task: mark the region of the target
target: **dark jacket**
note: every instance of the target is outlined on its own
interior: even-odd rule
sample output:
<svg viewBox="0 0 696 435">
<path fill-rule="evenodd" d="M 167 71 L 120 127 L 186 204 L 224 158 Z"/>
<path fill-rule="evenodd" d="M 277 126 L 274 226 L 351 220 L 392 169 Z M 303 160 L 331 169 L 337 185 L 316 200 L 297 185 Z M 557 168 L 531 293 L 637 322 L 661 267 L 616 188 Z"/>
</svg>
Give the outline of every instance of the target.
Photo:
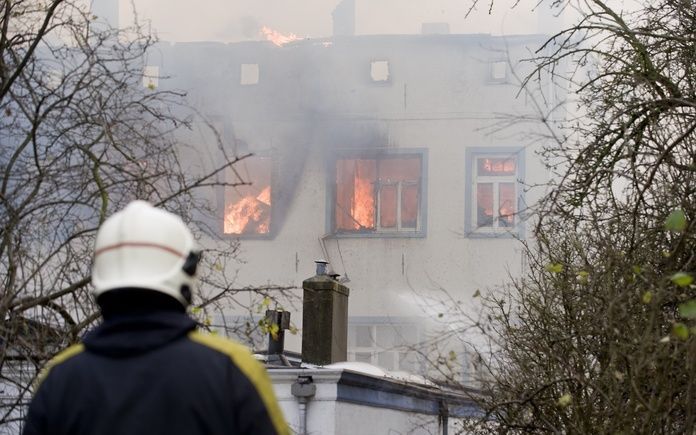
<svg viewBox="0 0 696 435">
<path fill-rule="evenodd" d="M 51 361 L 45 370 L 28 412 L 24 434 L 78 435 L 139 434 L 244 434 L 265 435 L 289 433 L 263 366 L 253 358 L 246 348 L 229 340 L 196 331 L 194 321 L 183 313 L 163 311 L 107 320 L 85 338 L 84 342 L 67 349 Z"/>
</svg>

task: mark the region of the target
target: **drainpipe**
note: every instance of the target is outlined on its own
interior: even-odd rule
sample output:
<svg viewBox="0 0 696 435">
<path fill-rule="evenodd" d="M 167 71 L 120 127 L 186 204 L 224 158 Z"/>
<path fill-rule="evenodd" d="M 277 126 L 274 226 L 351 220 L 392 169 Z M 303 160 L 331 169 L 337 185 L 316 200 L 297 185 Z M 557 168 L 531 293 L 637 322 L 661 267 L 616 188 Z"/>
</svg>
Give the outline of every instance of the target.
<svg viewBox="0 0 696 435">
<path fill-rule="evenodd" d="M 291 387 L 291 393 L 298 399 L 299 419 L 298 435 L 307 435 L 307 405 L 316 392 L 316 385 L 314 384 L 311 376 L 298 376 L 297 380 Z"/>
<path fill-rule="evenodd" d="M 441 400 L 439 403 L 439 413 L 438 418 L 442 428 L 442 435 L 448 435 L 448 421 L 449 411 L 448 406 L 445 400 Z"/>
</svg>

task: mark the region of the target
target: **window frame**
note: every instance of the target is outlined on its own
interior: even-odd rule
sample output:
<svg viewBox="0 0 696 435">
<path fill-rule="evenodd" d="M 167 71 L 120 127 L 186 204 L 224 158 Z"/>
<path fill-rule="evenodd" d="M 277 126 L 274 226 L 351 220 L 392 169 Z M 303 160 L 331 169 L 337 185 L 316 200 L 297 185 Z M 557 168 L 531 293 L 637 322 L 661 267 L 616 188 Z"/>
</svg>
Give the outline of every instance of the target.
<svg viewBox="0 0 696 435">
<path fill-rule="evenodd" d="M 357 357 L 358 353 L 364 355 L 369 354 L 370 361 L 368 363 L 387 370 L 408 371 L 401 364 L 401 358 L 415 357 L 416 371 L 411 373 L 418 374 L 424 374 L 427 369 L 424 358 L 411 348 L 421 344 L 425 333 L 421 319 L 414 317 L 384 317 L 358 316 L 348 318 L 348 328 L 349 332 L 347 353 L 348 361 L 360 361 Z M 396 335 L 396 330 L 401 327 L 407 327 L 414 328 L 416 343 L 397 344 L 391 347 L 383 347 L 377 342 L 380 340 L 378 328 L 393 328 Z M 369 346 L 358 346 L 356 332 L 358 327 L 364 327 L 369 328 L 372 341 Z M 385 368 L 379 364 L 380 355 L 391 359 L 395 368 Z"/>
<path fill-rule="evenodd" d="M 464 225 L 466 238 L 524 238 L 525 232 L 524 214 L 520 212 L 525 206 L 524 184 L 525 172 L 525 147 L 468 147 L 465 152 L 465 173 L 466 177 L 465 190 L 465 221 Z M 498 158 L 507 158 L 514 157 L 516 161 L 514 179 L 516 205 L 514 217 L 515 221 L 511 227 L 475 227 L 477 218 L 476 187 L 480 178 L 477 175 L 477 159 L 485 157 Z M 496 176 L 484 176 L 486 183 Z"/>
<path fill-rule="evenodd" d="M 357 149 L 338 149 L 329 160 L 327 174 L 327 206 L 326 227 L 327 233 L 336 238 L 423 238 L 427 236 L 427 186 L 428 150 L 423 148 L 374 149 L 355 148 Z M 418 223 L 415 229 L 399 229 L 393 230 L 380 228 L 379 200 L 375 200 L 375 229 L 371 231 L 353 231 L 338 230 L 336 220 L 336 204 L 337 186 L 336 181 L 337 171 L 336 167 L 339 160 L 346 159 L 373 159 L 401 157 L 416 156 L 420 158 L 421 162 L 418 214 Z M 398 221 L 397 228 L 402 224 Z"/>
<path fill-rule="evenodd" d="M 368 78 L 370 83 L 374 86 L 391 86 L 393 81 L 392 78 L 392 66 L 391 62 L 388 58 L 384 57 L 382 58 L 374 58 L 370 59 L 368 73 Z M 386 63 L 387 73 L 387 78 L 384 80 L 375 80 L 373 76 L 373 69 L 376 63 L 380 63 L 381 62 Z"/>
<path fill-rule="evenodd" d="M 510 80 L 511 68 L 508 60 L 503 58 L 495 58 L 489 60 L 487 66 L 487 83 L 492 85 L 501 84 L 510 84 Z M 504 64 L 504 77 L 500 78 L 494 77 L 495 65 L 500 63 Z"/>
<path fill-rule="evenodd" d="M 143 66 L 142 79 L 142 87 L 146 89 L 155 90 L 159 87 L 159 79 L 161 78 L 160 69 L 160 65 L 148 65 Z"/>
</svg>

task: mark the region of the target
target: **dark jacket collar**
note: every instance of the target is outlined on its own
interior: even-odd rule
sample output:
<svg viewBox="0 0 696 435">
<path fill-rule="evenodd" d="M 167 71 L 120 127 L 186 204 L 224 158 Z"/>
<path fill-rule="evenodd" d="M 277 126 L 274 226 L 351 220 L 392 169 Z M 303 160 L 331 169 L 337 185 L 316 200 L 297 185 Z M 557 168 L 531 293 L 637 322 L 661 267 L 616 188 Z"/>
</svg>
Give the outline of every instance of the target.
<svg viewBox="0 0 696 435">
<path fill-rule="evenodd" d="M 196 322 L 184 313 L 172 311 L 154 311 L 149 313 L 117 316 L 111 317 L 93 330 L 89 332 L 83 341 L 87 350 L 99 354 L 112 357 L 125 357 L 144 353 L 165 345 L 185 336 L 196 327 Z"/>
</svg>

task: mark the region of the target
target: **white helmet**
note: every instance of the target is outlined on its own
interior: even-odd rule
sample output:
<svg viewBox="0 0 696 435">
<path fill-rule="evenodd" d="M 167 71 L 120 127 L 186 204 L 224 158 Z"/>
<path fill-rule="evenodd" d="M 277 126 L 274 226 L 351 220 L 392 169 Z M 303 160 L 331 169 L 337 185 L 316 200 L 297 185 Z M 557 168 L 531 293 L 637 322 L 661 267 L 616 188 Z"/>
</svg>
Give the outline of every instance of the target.
<svg viewBox="0 0 696 435">
<path fill-rule="evenodd" d="M 139 288 L 157 291 L 173 297 L 186 306 L 190 304 L 196 269 L 200 256 L 194 249 L 194 240 L 190 231 L 179 217 L 166 211 L 156 208 L 144 201 L 134 201 L 105 221 L 97 233 L 92 276 L 95 297 L 111 290 L 122 288 Z"/>
</svg>

